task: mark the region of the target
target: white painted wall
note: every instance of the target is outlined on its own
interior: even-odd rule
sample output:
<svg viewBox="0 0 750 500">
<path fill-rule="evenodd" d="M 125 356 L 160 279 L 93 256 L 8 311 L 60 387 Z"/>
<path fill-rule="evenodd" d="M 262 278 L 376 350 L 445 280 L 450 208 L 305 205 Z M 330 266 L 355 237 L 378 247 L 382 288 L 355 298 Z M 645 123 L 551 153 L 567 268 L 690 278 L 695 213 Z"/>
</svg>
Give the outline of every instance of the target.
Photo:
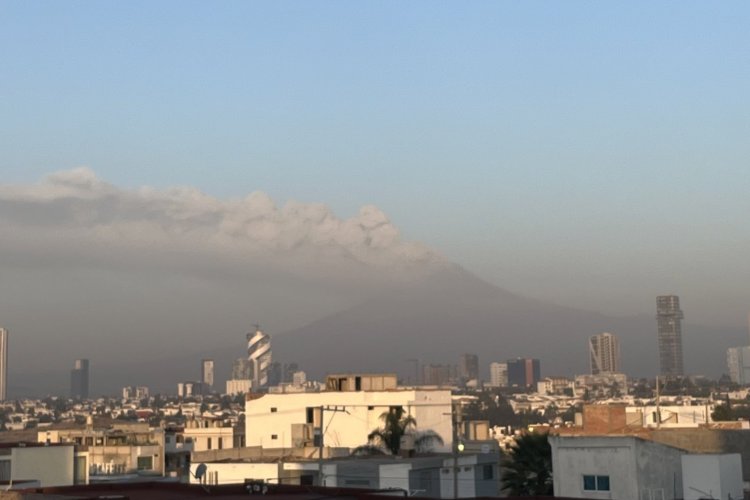
<svg viewBox="0 0 750 500">
<path fill-rule="evenodd" d="M 743 499 L 742 459 L 740 454 L 687 454 L 682 456 L 684 500 L 698 500 L 702 498 L 733 499 Z"/>
<path fill-rule="evenodd" d="M 11 449 L 11 479 L 16 480 L 38 480 L 42 487 L 55 486 L 68 486 L 74 484 L 74 446 L 64 446 L 17 447 Z"/>
<path fill-rule="evenodd" d="M 323 425 L 325 430 L 324 446 L 353 448 L 367 443 L 367 435 L 374 429 L 382 426 L 380 415 L 391 406 L 402 406 L 416 419 L 419 431 L 430 429 L 440 434 L 445 444 L 435 451 L 450 451 L 452 443 L 451 416 L 451 396 L 449 390 L 411 390 L 303 393 L 268 394 L 246 402 L 246 446 L 261 446 L 265 448 L 292 448 L 292 424 L 305 424 L 307 407 L 334 406 L 347 411 L 325 411 Z"/>
<path fill-rule="evenodd" d="M 245 479 L 260 480 L 274 482 L 270 480 L 279 476 L 279 464 L 275 463 L 208 463 L 204 482 L 208 484 L 233 484 L 244 483 Z M 192 463 L 190 467 L 190 483 L 195 484 L 200 483 L 195 477 L 196 468 L 201 464 L 196 463 Z M 215 477 L 219 482 L 214 482 Z"/>
</svg>

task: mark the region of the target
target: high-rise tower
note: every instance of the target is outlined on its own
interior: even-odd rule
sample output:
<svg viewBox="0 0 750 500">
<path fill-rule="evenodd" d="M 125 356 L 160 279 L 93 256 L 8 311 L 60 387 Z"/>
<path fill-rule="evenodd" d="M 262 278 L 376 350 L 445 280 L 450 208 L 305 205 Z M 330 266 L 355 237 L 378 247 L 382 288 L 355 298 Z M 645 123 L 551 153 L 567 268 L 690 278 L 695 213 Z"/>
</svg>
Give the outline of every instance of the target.
<svg viewBox="0 0 750 500">
<path fill-rule="evenodd" d="M 256 325 L 256 329 L 255 333 L 247 333 L 248 345 L 248 358 L 252 364 L 253 368 L 253 391 L 268 385 L 268 376 L 272 358 L 271 345 L 271 339 L 269 335 L 261 331 L 259 326 Z"/>
<path fill-rule="evenodd" d="M 674 377 L 683 375 L 683 356 L 681 332 L 681 321 L 684 317 L 679 304 L 679 297 L 675 295 L 657 296 L 657 318 L 660 371 L 661 376 Z"/>
<path fill-rule="evenodd" d="M 479 360 L 477 354 L 467 354 L 469 353 L 463 355 L 459 358 L 458 375 L 463 381 L 473 380 L 479 378 Z"/>
<path fill-rule="evenodd" d="M 203 359 L 201 362 L 201 381 L 203 389 L 205 394 L 209 394 L 212 392 L 214 383 L 214 359 Z"/>
<path fill-rule="evenodd" d="M 7 382 L 8 360 L 8 332 L 5 328 L 0 328 L 0 401 L 4 401 L 7 396 Z"/>
<path fill-rule="evenodd" d="M 71 397 L 75 399 L 88 399 L 89 395 L 89 359 L 79 359 L 75 361 L 73 370 L 71 372 Z"/>
<path fill-rule="evenodd" d="M 591 367 L 591 374 L 596 375 L 602 373 L 619 373 L 620 369 L 620 351 L 618 338 L 613 334 L 606 332 L 589 337 L 589 348 Z"/>
</svg>

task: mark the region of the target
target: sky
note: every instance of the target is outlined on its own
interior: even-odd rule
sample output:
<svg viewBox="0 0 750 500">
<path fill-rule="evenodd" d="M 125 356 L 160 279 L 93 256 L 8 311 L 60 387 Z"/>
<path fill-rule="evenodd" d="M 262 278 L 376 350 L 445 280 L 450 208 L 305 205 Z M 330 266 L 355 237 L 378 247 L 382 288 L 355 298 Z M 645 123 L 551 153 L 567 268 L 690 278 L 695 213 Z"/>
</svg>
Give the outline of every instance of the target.
<svg viewBox="0 0 750 500">
<path fill-rule="evenodd" d="M 750 140 L 750 5 L 745 2 L 343 2 L 42 2 L 4 1 L 0 9 L 0 185 L 16 194 L 42 185 L 52 172 L 83 172 L 124 193 L 137 193 L 145 185 L 162 194 L 176 186 L 194 189 L 220 204 L 264 193 L 280 208 L 290 201 L 325 205 L 338 222 L 358 218 L 363 207 L 376 207 L 408 244 L 420 244 L 496 285 L 530 297 L 611 314 L 654 314 L 656 294 L 679 293 L 687 320 L 733 326 L 745 325 L 750 307 L 750 224 Z M 18 270 L 6 252 L 4 267 Z"/>
</svg>

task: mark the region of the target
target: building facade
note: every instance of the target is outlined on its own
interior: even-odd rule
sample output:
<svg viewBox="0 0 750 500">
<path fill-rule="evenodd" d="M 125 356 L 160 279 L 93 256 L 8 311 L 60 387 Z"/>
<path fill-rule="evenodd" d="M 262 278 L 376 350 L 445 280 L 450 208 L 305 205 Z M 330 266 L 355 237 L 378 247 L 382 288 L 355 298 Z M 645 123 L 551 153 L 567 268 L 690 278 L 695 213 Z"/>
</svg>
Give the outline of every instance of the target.
<svg viewBox="0 0 750 500">
<path fill-rule="evenodd" d="M 684 374 L 682 341 L 681 322 L 684 316 L 679 303 L 679 297 L 674 295 L 657 296 L 657 319 L 660 374 L 667 377 L 679 377 Z"/>
<path fill-rule="evenodd" d="M 268 385 L 269 379 L 269 372 L 272 361 L 271 340 L 270 336 L 256 327 L 256 332 L 247 334 L 248 344 L 248 358 L 252 364 L 253 370 L 253 387 L 257 389 Z"/>
<path fill-rule="evenodd" d="M 88 399 L 89 395 L 89 359 L 79 359 L 75 361 L 73 370 L 71 372 L 71 386 L 70 394 L 73 399 Z"/>
<path fill-rule="evenodd" d="M 454 367 L 450 365 L 436 364 L 427 364 L 422 366 L 422 383 L 426 385 L 443 386 L 452 383 L 454 379 Z"/>
<path fill-rule="evenodd" d="M 214 385 L 214 359 L 203 359 L 201 362 L 201 381 L 203 390 L 207 393 L 211 393 Z"/>
<path fill-rule="evenodd" d="M 506 387 L 508 384 L 508 367 L 507 363 L 502 363 L 494 362 L 490 364 L 490 382 L 492 386 L 497 387 Z"/>
<path fill-rule="evenodd" d="M 249 380 L 253 378 L 253 368 L 252 364 L 250 360 L 245 358 L 239 358 L 234 361 L 232 368 L 232 374 L 231 379 L 236 380 Z"/>
<path fill-rule="evenodd" d="M 475 354 L 467 354 L 462 355 L 459 360 L 458 373 L 459 378 L 464 381 L 475 380 L 479 379 L 479 357 Z"/>
<path fill-rule="evenodd" d="M 520 387 L 535 387 L 540 378 L 540 363 L 539 359 L 521 358 L 511 360 L 507 360 L 508 385 Z"/>
<path fill-rule="evenodd" d="M 591 374 L 596 375 L 604 373 L 618 373 L 620 370 L 620 349 L 618 337 L 611 333 L 605 332 L 590 337 L 589 342 L 589 347 Z"/>
<path fill-rule="evenodd" d="M 727 368 L 732 382 L 743 385 L 750 383 L 750 346 L 745 346 L 743 347 L 739 347 L 729 348 L 727 351 Z"/>
</svg>

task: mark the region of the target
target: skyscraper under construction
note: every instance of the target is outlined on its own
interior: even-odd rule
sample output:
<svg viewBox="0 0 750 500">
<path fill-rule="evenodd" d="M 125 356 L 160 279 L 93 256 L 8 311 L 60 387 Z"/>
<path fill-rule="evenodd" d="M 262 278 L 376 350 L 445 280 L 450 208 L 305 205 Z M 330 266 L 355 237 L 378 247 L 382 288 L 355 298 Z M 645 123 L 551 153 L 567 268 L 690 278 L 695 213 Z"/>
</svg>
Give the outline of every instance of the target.
<svg viewBox="0 0 750 500">
<path fill-rule="evenodd" d="M 683 351 L 682 346 L 681 323 L 683 316 L 679 303 L 679 297 L 674 295 L 657 296 L 657 316 L 660 374 L 667 377 L 678 377 L 683 375 Z"/>
</svg>

